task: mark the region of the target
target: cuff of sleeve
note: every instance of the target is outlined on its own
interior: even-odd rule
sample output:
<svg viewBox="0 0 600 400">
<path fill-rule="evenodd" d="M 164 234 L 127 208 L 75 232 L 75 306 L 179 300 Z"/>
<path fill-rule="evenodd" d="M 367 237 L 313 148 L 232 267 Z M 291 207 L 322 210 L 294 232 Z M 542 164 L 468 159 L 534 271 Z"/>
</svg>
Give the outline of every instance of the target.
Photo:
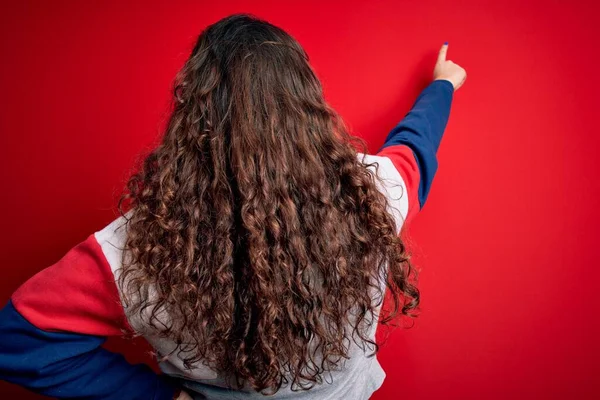
<svg viewBox="0 0 600 400">
<path fill-rule="evenodd" d="M 436 79 L 430 84 L 434 85 L 434 84 L 443 88 L 448 89 L 452 94 L 454 91 L 454 87 L 452 83 L 449 80 L 445 79 Z"/>
<path fill-rule="evenodd" d="M 153 400 L 170 400 L 177 399 L 181 392 L 181 388 L 177 386 L 173 380 L 168 376 L 162 374 L 158 376 L 157 383 L 157 387 L 155 392 L 155 396 Z"/>
</svg>

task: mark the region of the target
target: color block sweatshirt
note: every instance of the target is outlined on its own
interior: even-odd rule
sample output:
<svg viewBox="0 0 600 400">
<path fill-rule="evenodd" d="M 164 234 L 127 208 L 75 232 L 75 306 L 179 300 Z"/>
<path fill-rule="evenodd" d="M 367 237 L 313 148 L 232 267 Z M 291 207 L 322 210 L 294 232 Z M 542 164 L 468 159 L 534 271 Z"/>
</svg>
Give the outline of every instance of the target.
<svg viewBox="0 0 600 400">
<path fill-rule="evenodd" d="M 132 365 L 121 355 L 101 347 L 109 336 L 121 335 L 123 331 L 144 331 L 140 321 L 128 319 L 125 315 L 118 287 L 115 282 L 126 232 L 125 218 L 118 217 L 66 252 L 62 258 L 36 274 L 19 287 L 0 311 L 0 378 L 44 395 L 62 399 L 117 400 L 172 400 L 177 386 L 184 386 L 199 399 L 256 399 L 265 397 L 255 392 L 229 389 L 219 373 L 203 366 L 187 371 L 175 354 L 159 364 L 162 374 L 157 374 L 145 364 Z M 377 173 L 385 182 L 378 187 L 388 196 L 398 231 L 422 209 L 427 199 L 437 168 L 436 154 L 448 121 L 454 88 L 448 80 L 438 80 L 431 83 L 421 92 L 410 111 L 389 133 L 381 149 L 375 154 L 357 154 L 367 164 L 378 163 Z M 306 392 L 292 392 L 289 387 L 284 387 L 271 399 L 366 399 L 383 384 L 385 374 L 376 357 L 369 357 L 356 347 L 351 349 L 352 356 L 341 371 L 334 371 L 319 385 Z M 147 335 L 146 339 L 161 354 L 168 354 L 176 345 L 172 342 Z M 375 337 L 375 324 L 370 334 Z"/>
</svg>

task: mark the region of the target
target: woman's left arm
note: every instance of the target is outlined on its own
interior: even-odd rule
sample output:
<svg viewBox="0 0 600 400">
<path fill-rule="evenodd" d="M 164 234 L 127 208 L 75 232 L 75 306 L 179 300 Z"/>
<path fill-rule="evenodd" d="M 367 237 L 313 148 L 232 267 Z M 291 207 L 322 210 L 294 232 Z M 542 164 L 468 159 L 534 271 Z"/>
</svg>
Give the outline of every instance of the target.
<svg viewBox="0 0 600 400">
<path fill-rule="evenodd" d="M 172 400 L 176 390 L 163 375 L 158 375 L 146 364 L 132 365 L 120 354 L 109 351 L 101 346 L 109 336 L 117 336 L 130 329 L 125 317 L 110 267 L 93 233 L 85 240 L 71 249 L 57 262 L 33 276 L 14 292 L 7 304 L 0 311 L 0 379 L 22 386 L 41 394 L 61 399 L 82 398 L 98 400 L 136 399 Z"/>
</svg>

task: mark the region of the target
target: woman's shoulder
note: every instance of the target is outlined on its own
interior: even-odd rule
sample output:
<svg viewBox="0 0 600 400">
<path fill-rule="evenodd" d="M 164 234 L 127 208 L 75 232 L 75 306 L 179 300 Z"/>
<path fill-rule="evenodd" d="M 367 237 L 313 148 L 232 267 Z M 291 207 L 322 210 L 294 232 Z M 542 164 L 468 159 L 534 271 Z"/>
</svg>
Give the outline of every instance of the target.
<svg viewBox="0 0 600 400">
<path fill-rule="evenodd" d="M 388 200 L 388 208 L 396 221 L 398 234 L 407 216 L 409 207 L 407 186 L 391 159 L 385 156 L 362 153 L 357 153 L 358 159 L 374 174 L 377 187 L 384 194 Z"/>
<path fill-rule="evenodd" d="M 100 247 L 106 260 L 110 266 L 113 274 L 120 268 L 122 261 L 122 254 L 127 238 L 127 223 L 132 213 L 131 209 L 124 215 L 120 215 L 114 218 L 100 229 L 94 232 L 94 236 Z"/>
</svg>

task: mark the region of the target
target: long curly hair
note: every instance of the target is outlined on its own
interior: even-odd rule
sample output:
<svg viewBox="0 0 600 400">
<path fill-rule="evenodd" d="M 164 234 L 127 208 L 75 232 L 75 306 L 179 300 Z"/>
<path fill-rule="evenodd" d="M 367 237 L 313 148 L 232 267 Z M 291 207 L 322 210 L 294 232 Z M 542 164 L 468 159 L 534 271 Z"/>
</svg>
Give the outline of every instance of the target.
<svg viewBox="0 0 600 400">
<path fill-rule="evenodd" d="M 340 116 L 325 102 L 321 85 L 299 43 L 280 28 L 249 14 L 234 14 L 211 25 L 201 33 L 190 56 L 173 83 L 172 111 L 160 141 L 129 178 L 117 208 L 129 224 L 121 273 L 118 280 L 128 315 L 144 316 L 158 337 L 169 338 L 178 344 L 186 368 L 201 362 L 264 394 L 277 392 L 284 384 L 291 383 L 293 390 L 306 390 L 323 381 L 323 375 L 349 357 L 349 342 L 371 345 L 374 354 L 380 347 L 369 334 L 373 324 L 393 325 L 398 314 L 416 317 L 420 300 L 414 268 L 383 193 L 377 187 L 377 175 L 368 168 L 357 149 L 366 149 L 365 141 L 351 135 Z M 387 290 L 392 306 L 380 308 Z"/>
</svg>

